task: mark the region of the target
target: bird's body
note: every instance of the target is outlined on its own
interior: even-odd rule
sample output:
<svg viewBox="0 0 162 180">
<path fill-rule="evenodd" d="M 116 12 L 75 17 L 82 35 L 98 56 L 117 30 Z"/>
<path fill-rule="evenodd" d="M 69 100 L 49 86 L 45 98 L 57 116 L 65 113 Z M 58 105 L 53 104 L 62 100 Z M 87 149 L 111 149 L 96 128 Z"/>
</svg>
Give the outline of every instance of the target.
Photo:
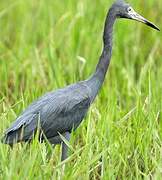
<svg viewBox="0 0 162 180">
<path fill-rule="evenodd" d="M 12 124 L 10 128 L 6 130 L 5 135 L 6 133 L 5 142 L 11 145 L 16 142 L 25 141 L 30 141 L 33 137 L 34 134 L 40 125 L 40 133 L 42 130 L 42 134 L 39 140 L 42 141 L 45 135 L 51 144 L 56 144 L 61 143 L 62 140 L 58 133 L 63 134 L 66 132 L 70 132 L 78 127 L 85 116 L 87 112 L 97 93 L 100 86 L 100 82 L 96 78 L 92 77 L 93 79 L 91 82 L 91 78 L 88 80 L 79 82 L 58 90 L 50 92 L 41 97 L 30 105 L 29 105 L 27 109 L 23 111 L 13 124 Z M 98 84 L 98 88 L 94 89 L 93 88 L 97 87 L 97 86 L 93 87 L 94 84 Z M 92 81 L 95 81 L 93 84 Z"/>
<path fill-rule="evenodd" d="M 6 139 L 7 143 L 12 144 L 15 138 L 17 142 L 22 141 L 27 141 L 32 139 L 33 134 L 37 129 L 40 122 L 40 127 L 44 134 L 46 135 L 47 139 L 53 138 L 59 135 L 58 132 L 61 134 L 66 132 L 70 132 L 74 127 L 74 129 L 79 125 L 81 121 L 84 117 L 90 104 L 90 98 L 89 94 L 90 94 L 88 87 L 82 83 L 77 83 L 79 84 L 74 84 L 62 89 L 57 90 L 46 94 L 31 104 L 17 119 L 10 128 L 6 131 L 7 137 Z M 21 129 L 23 127 L 24 131 L 22 135 L 21 134 Z M 51 143 L 56 143 L 55 141 Z M 18 137 L 17 134 L 20 134 Z"/>
<path fill-rule="evenodd" d="M 60 134 L 64 136 L 68 141 L 70 138 L 70 134 L 73 129 L 75 130 L 78 127 L 85 116 L 91 104 L 94 100 L 104 81 L 107 70 L 109 66 L 112 52 L 112 37 L 113 27 L 114 23 L 117 18 L 125 18 L 137 20 L 142 22 L 154 28 L 159 30 L 156 26 L 139 15 L 130 7 L 130 5 L 121 0 L 117 0 L 112 6 L 108 12 L 105 24 L 103 39 L 103 49 L 97 65 L 96 70 L 88 80 L 82 81 L 75 84 L 70 85 L 62 89 L 57 90 L 46 94 L 34 102 L 22 113 L 5 133 L 3 140 L 4 143 L 12 145 L 15 143 L 22 141 L 30 141 L 38 129 L 40 134 L 39 139 L 41 141 L 45 138 L 47 138 L 51 144 L 61 143 L 62 141 Z M 67 156 L 67 146 L 63 141 L 62 160 L 64 160 Z"/>
</svg>

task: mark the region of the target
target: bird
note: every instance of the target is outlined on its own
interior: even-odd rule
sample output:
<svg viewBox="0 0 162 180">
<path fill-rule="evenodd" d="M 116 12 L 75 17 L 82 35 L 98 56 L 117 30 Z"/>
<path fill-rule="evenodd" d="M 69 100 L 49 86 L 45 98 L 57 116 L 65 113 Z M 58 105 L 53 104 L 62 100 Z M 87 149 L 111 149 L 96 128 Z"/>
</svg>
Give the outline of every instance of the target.
<svg viewBox="0 0 162 180">
<path fill-rule="evenodd" d="M 12 146 L 16 143 L 23 142 L 31 142 L 34 138 L 38 131 L 38 137 L 40 142 L 47 140 L 53 145 L 60 144 L 62 145 L 61 162 L 68 158 L 68 143 L 70 139 L 71 132 L 76 130 L 79 126 L 86 115 L 91 105 L 94 101 L 100 90 L 106 76 L 107 71 L 111 60 L 112 55 L 113 39 L 113 28 L 115 23 L 117 19 L 123 18 L 138 21 L 143 23 L 159 31 L 161 30 L 158 27 L 137 13 L 132 7 L 132 6 L 123 0 L 117 0 L 112 4 L 107 13 L 105 22 L 104 26 L 103 37 L 103 45 L 101 54 L 96 68 L 92 74 L 85 80 L 72 84 L 60 89 L 49 92 L 44 95 L 36 100 L 32 103 L 24 110 L 4 133 L 2 140 L 3 143 Z"/>
</svg>

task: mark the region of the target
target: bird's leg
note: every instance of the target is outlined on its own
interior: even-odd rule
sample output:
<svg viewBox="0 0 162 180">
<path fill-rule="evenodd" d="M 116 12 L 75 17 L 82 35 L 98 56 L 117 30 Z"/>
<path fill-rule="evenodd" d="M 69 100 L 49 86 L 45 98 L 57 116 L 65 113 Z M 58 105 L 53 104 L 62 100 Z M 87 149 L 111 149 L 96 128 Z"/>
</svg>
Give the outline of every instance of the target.
<svg viewBox="0 0 162 180">
<path fill-rule="evenodd" d="M 61 161 L 63 161 L 67 158 L 68 152 L 68 147 L 65 142 L 62 142 L 62 152 Z M 64 135 L 65 138 L 69 143 L 70 139 L 70 133 L 68 132 L 67 131 Z"/>
</svg>

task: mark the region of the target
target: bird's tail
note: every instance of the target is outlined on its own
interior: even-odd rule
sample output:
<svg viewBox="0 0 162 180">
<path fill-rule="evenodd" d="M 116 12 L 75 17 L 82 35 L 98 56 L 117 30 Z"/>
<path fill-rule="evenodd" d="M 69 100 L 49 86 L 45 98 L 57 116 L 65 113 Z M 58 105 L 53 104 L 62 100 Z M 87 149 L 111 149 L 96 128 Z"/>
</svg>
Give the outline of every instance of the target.
<svg viewBox="0 0 162 180">
<path fill-rule="evenodd" d="M 14 132 L 10 132 L 4 135 L 1 140 L 2 143 L 7 144 L 11 146 L 14 144 L 19 142 L 20 140 L 21 135 L 19 131 L 12 131 Z"/>
</svg>

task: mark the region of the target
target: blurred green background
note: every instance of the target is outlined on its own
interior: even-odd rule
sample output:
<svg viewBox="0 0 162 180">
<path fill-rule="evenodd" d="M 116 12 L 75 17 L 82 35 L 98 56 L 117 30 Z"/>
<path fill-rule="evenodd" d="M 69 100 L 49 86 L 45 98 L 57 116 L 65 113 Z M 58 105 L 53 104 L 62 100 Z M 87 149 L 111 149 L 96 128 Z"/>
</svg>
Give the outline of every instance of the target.
<svg viewBox="0 0 162 180">
<path fill-rule="evenodd" d="M 0 144 L 0 179 L 99 179 L 134 179 L 151 178 L 160 179 L 162 171 L 162 153 L 161 149 L 162 143 L 162 45 L 162 34 L 139 23 L 122 19 L 117 22 L 114 29 L 114 43 L 112 60 L 107 77 L 98 97 L 89 112 L 87 117 L 77 131 L 72 135 L 70 157 L 67 161 L 64 173 L 62 170 L 62 165 L 60 162 L 60 151 L 59 146 L 53 150 L 46 145 L 35 142 L 29 147 L 17 145 L 12 150 L 6 145 Z M 104 22 L 107 11 L 113 1 L 100 0 L 96 1 L 88 0 L 30 0 L 26 1 L 22 0 L 0 0 L 0 134 L 2 135 L 4 131 L 11 123 L 29 103 L 46 92 L 66 86 L 68 84 L 85 79 L 94 71 L 96 65 L 102 49 L 102 35 Z M 129 2 L 135 10 L 148 19 L 152 21 L 162 29 L 162 2 L 158 0 L 129 1 Z"/>
</svg>

